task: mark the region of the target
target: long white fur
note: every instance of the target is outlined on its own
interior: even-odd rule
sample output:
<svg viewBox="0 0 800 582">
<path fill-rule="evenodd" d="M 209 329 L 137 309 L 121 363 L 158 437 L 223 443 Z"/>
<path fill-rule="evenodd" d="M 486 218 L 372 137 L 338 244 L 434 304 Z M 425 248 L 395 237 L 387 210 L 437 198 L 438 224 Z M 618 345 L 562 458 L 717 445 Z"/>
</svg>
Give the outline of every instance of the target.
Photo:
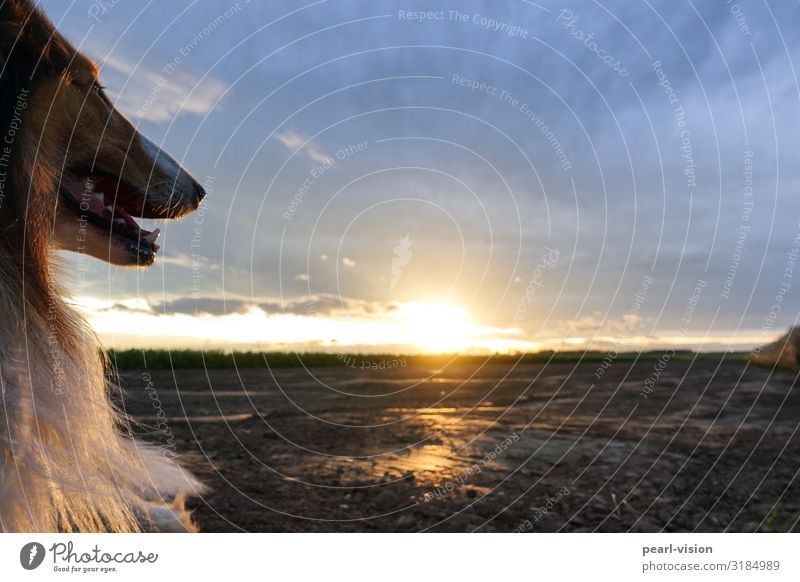
<svg viewBox="0 0 800 582">
<path fill-rule="evenodd" d="M 107 381 L 96 338 L 76 314 L 72 333 L 79 334 L 81 348 L 75 353 L 66 353 L 55 339 L 47 314 L 35 313 L 22 297 L 15 297 L 0 277 L 0 318 L 4 323 L 4 336 L 0 343 L 0 529 L 7 532 L 100 531 L 128 532 L 145 530 L 176 531 L 192 529 L 189 517 L 182 509 L 182 492 L 202 492 L 202 485 L 174 461 L 152 446 L 139 442 L 120 431 L 120 416 L 109 402 Z M 62 303 L 56 308 L 71 309 Z"/>
</svg>

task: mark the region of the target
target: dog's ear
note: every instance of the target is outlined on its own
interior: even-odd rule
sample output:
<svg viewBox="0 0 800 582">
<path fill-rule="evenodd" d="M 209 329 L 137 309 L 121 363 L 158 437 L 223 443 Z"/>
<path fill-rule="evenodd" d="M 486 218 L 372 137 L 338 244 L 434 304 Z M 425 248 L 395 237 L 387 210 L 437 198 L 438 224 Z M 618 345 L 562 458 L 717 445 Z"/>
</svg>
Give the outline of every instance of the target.
<svg viewBox="0 0 800 582">
<path fill-rule="evenodd" d="M 0 68 L 3 68 L 16 39 L 19 34 L 19 27 L 12 21 L 6 20 L 4 10 L 0 8 Z"/>
<path fill-rule="evenodd" d="M 12 49 L 14 45 L 14 39 L 16 38 L 18 31 L 13 25 L 7 22 L 0 21 L 0 73 L 5 73 L 6 65 Z"/>
<path fill-rule="evenodd" d="M 17 64 L 32 73 L 34 69 L 54 70 L 59 73 L 67 68 L 76 51 L 70 44 L 56 29 L 44 13 L 31 0 L 0 0 L 0 65 L 6 64 L 9 59 L 22 59 Z"/>
<path fill-rule="evenodd" d="M 0 0 L 0 67 L 4 67 L 7 61 L 11 55 L 12 51 L 22 50 L 26 40 L 22 37 L 24 24 L 30 21 L 31 16 L 35 10 L 32 4 L 26 1 L 16 0 Z"/>
</svg>

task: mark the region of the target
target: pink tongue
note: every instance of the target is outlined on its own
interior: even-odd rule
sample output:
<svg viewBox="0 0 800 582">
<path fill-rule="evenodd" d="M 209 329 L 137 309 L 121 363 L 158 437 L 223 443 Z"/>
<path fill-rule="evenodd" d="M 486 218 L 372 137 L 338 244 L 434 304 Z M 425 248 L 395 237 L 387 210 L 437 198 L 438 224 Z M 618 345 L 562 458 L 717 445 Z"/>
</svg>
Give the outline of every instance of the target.
<svg viewBox="0 0 800 582">
<path fill-rule="evenodd" d="M 79 204 L 81 209 L 101 216 L 107 214 L 105 207 L 105 201 L 102 193 L 94 192 L 94 184 L 89 180 L 71 180 L 67 185 L 67 189 L 75 201 Z"/>
<path fill-rule="evenodd" d="M 154 241 L 157 237 L 148 237 L 154 233 L 141 228 L 137 222 L 125 211 L 120 208 L 114 208 L 112 202 L 107 200 L 102 192 L 95 191 L 95 184 L 91 179 L 79 180 L 75 179 L 69 182 L 66 186 L 68 192 L 79 205 L 81 210 L 105 217 L 116 222 L 120 222 L 125 224 L 143 237 Z"/>
</svg>

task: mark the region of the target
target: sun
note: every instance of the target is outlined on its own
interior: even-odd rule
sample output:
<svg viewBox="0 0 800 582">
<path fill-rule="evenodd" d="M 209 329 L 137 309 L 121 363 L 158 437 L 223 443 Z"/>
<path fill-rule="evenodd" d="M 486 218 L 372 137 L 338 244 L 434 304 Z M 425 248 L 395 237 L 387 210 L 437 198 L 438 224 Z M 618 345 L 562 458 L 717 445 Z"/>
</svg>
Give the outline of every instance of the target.
<svg viewBox="0 0 800 582">
<path fill-rule="evenodd" d="M 409 341 L 421 349 L 431 353 L 449 353 L 461 351 L 468 346 L 472 336 L 473 328 L 468 312 L 463 308 L 445 303 L 430 303 L 408 302 L 398 309 L 396 315 L 400 320 Z"/>
</svg>

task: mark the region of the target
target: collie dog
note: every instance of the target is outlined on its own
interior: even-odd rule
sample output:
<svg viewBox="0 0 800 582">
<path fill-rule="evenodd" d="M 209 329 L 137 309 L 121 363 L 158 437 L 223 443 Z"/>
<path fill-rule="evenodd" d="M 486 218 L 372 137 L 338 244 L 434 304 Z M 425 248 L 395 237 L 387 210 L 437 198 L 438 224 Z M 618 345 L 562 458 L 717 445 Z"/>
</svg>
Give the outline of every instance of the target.
<svg viewBox="0 0 800 582">
<path fill-rule="evenodd" d="M 180 531 L 193 528 L 183 505 L 184 495 L 201 492 L 202 486 L 170 456 L 133 439 L 129 426 L 109 398 L 114 385 L 94 334 L 65 302 L 52 268 L 57 250 L 81 252 L 120 266 L 145 267 L 154 262 L 158 233 L 142 229 L 134 218 L 175 219 L 197 208 L 205 192 L 189 173 L 139 132 L 114 107 L 98 81 L 98 68 L 67 42 L 30 0 L 0 0 L 0 334 L 0 527 L 1 531 L 78 532 Z"/>
</svg>

